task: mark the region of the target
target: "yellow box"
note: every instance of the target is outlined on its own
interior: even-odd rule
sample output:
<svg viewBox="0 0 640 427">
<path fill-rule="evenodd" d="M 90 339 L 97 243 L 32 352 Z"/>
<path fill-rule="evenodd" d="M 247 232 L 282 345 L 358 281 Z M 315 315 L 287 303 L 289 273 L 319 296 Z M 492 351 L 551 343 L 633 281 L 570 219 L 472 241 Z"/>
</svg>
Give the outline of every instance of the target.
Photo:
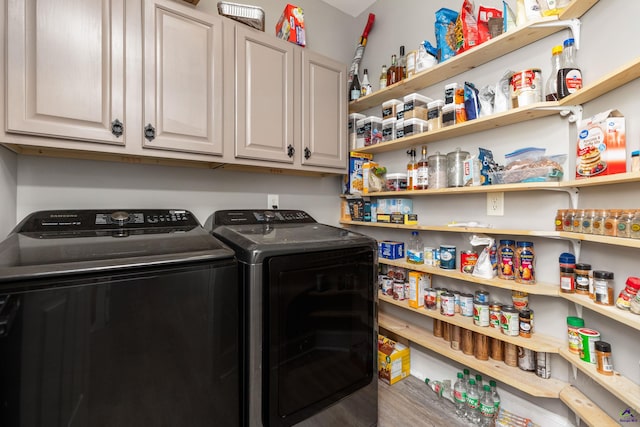
<svg viewBox="0 0 640 427">
<path fill-rule="evenodd" d="M 424 306 L 424 299 L 425 289 L 431 287 L 431 275 L 432 274 L 418 271 L 410 271 L 408 275 L 409 289 L 409 294 L 407 298 L 409 302 L 409 306 L 413 308 L 419 308 Z"/>
<path fill-rule="evenodd" d="M 391 385 L 410 375 L 410 349 L 404 345 L 396 342 L 380 334 L 378 336 L 378 370 L 379 378 Z"/>
</svg>

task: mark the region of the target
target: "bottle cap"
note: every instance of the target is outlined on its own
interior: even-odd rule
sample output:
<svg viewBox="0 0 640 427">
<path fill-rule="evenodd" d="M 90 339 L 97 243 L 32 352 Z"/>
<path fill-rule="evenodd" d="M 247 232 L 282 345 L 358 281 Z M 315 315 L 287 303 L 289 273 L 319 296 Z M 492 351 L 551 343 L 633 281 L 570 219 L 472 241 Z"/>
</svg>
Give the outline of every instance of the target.
<svg viewBox="0 0 640 427">
<path fill-rule="evenodd" d="M 579 317 L 572 316 L 568 316 L 567 319 L 567 324 L 568 326 L 572 326 L 580 328 L 584 326 L 584 319 L 583 319 Z"/>
<path fill-rule="evenodd" d="M 595 350 L 605 352 L 611 352 L 611 346 L 609 343 L 602 341 L 596 341 L 595 344 Z"/>
<path fill-rule="evenodd" d="M 560 45 L 557 45 L 552 48 L 552 55 L 558 54 L 562 53 L 563 49 L 564 48 Z"/>
<path fill-rule="evenodd" d="M 626 285 L 633 288 L 638 289 L 640 289 L 640 278 L 631 276 L 633 277 L 628 277 L 628 279 L 626 281 Z"/>
<path fill-rule="evenodd" d="M 564 252 L 566 253 L 561 253 L 559 257 L 559 263 L 562 264 L 575 264 L 576 259 L 574 254 Z"/>
<path fill-rule="evenodd" d="M 605 279 L 612 279 L 614 278 L 614 274 L 613 272 L 597 270 L 593 272 L 593 274 L 594 278 Z"/>
<path fill-rule="evenodd" d="M 565 40 L 563 44 L 565 48 L 569 46 L 575 45 L 574 44 L 574 38 L 569 38 Z"/>
<path fill-rule="evenodd" d="M 640 156 L 640 150 L 635 150 L 633 151 L 632 151 L 631 155 L 632 157 L 639 156 Z"/>
</svg>

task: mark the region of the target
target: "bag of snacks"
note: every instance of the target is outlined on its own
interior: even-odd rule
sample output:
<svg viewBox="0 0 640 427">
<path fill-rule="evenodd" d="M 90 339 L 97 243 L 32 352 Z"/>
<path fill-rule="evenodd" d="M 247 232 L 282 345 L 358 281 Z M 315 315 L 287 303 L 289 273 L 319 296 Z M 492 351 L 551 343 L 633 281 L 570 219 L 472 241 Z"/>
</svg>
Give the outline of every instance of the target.
<svg viewBox="0 0 640 427">
<path fill-rule="evenodd" d="M 443 62 L 452 57 L 456 54 L 456 43 L 455 24 L 458 17 L 458 13 L 450 9 L 444 8 L 440 8 L 436 13 L 435 31 L 437 48 L 439 53 L 439 62 Z"/>
</svg>

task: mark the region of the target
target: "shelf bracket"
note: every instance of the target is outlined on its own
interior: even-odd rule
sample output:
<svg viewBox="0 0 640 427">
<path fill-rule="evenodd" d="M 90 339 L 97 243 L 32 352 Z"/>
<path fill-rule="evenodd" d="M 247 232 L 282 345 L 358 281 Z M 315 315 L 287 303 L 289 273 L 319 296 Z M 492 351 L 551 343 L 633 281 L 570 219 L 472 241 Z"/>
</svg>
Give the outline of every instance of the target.
<svg viewBox="0 0 640 427">
<path fill-rule="evenodd" d="M 556 191 L 565 192 L 569 195 L 572 209 L 577 209 L 578 203 L 579 193 L 579 189 L 576 187 L 568 187 L 564 188 L 549 188 L 544 190 L 552 191 Z"/>
<path fill-rule="evenodd" d="M 569 123 L 576 123 L 582 120 L 583 107 L 580 105 L 569 105 L 565 106 L 545 106 L 539 107 L 536 109 L 545 110 L 555 110 L 560 112 L 560 116 L 568 118 Z"/>
<path fill-rule="evenodd" d="M 570 242 L 572 246 L 573 252 L 576 258 L 576 260 L 579 260 L 581 247 L 581 240 L 573 239 L 569 239 L 569 243 Z M 577 306 L 576 308 L 581 311 L 581 306 L 578 308 Z"/>
<path fill-rule="evenodd" d="M 532 27 L 565 27 L 570 29 L 574 40 L 574 45 L 578 51 L 580 44 L 580 33 L 581 21 L 576 18 L 568 20 L 562 20 L 547 22 L 540 23 L 532 25 Z"/>
</svg>

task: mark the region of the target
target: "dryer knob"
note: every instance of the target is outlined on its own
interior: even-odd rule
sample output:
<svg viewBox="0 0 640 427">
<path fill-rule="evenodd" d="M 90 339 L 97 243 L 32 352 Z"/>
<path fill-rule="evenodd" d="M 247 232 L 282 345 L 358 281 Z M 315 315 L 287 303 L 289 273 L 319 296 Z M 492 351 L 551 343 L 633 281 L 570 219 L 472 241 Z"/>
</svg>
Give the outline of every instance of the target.
<svg viewBox="0 0 640 427">
<path fill-rule="evenodd" d="M 122 226 L 129 222 L 130 218 L 128 213 L 124 211 L 116 211 L 111 214 L 111 220 L 116 224 L 120 226 Z"/>
</svg>

